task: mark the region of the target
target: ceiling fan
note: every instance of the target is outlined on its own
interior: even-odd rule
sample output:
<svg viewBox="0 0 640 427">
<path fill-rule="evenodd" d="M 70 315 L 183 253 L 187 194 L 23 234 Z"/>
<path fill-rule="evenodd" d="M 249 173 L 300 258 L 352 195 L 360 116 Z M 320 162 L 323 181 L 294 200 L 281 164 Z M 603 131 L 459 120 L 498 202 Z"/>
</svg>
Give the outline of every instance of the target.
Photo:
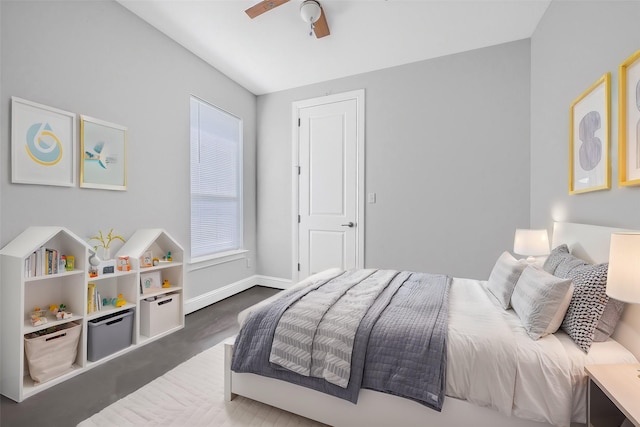
<svg viewBox="0 0 640 427">
<path fill-rule="evenodd" d="M 305 22 L 309 23 L 317 38 L 321 38 L 329 35 L 330 33 L 325 14 L 323 8 L 317 0 L 305 0 L 301 3 L 300 10 L 300 15 Z M 250 18 L 252 19 L 281 5 L 289 1 L 290 0 L 263 0 L 245 11 Z"/>
</svg>

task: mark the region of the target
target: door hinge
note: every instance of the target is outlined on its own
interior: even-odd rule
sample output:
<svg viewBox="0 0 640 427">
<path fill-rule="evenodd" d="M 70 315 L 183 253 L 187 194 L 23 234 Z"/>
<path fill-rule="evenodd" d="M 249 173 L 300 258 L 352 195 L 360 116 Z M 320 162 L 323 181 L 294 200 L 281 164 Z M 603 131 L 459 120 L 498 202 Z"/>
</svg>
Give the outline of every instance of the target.
<svg viewBox="0 0 640 427">
<path fill-rule="evenodd" d="M 298 118 L 298 127 L 302 126 L 301 125 L 301 120 L 302 119 Z"/>
<path fill-rule="evenodd" d="M 300 270 L 300 263 L 298 263 L 297 268 L 299 272 Z"/>
<path fill-rule="evenodd" d="M 301 168 L 302 167 L 298 166 L 298 175 L 302 174 L 301 173 Z"/>
<path fill-rule="evenodd" d="M 301 217 L 302 216 L 298 215 L 298 223 L 302 222 L 301 221 Z"/>
</svg>

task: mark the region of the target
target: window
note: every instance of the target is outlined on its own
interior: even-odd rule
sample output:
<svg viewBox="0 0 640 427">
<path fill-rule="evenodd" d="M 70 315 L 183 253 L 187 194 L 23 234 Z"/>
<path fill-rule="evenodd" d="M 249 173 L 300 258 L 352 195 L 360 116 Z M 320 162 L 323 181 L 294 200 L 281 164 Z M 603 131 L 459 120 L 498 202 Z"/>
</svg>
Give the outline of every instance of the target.
<svg viewBox="0 0 640 427">
<path fill-rule="evenodd" d="M 205 257 L 219 253 L 242 249 L 243 242 L 242 237 L 242 120 L 198 98 L 191 97 L 190 103 L 191 119 L 190 149 L 191 155 L 191 258 Z"/>
</svg>

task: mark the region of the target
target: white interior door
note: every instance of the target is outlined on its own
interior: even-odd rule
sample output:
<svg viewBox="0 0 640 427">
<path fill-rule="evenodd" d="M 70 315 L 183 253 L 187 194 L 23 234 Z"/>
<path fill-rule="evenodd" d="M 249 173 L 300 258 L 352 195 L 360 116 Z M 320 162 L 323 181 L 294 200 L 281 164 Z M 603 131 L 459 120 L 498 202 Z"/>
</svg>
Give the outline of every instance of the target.
<svg viewBox="0 0 640 427">
<path fill-rule="evenodd" d="M 298 213 L 297 236 L 298 242 L 297 279 L 301 280 L 310 275 L 332 267 L 347 269 L 363 267 L 362 244 L 363 228 L 361 200 L 363 193 L 360 189 L 362 178 L 358 175 L 363 169 L 359 159 L 363 156 L 362 131 L 359 99 L 351 93 L 321 98 L 307 105 L 299 105 L 298 112 Z"/>
</svg>

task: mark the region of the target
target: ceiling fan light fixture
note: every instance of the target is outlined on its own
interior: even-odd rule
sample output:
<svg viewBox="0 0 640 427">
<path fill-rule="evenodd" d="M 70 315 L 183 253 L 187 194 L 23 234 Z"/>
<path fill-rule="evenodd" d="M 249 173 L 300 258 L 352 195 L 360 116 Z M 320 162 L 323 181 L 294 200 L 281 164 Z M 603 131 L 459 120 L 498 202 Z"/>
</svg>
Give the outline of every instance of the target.
<svg viewBox="0 0 640 427">
<path fill-rule="evenodd" d="M 321 8 L 319 3 L 315 0 L 306 0 L 301 3 L 300 9 L 300 14 L 303 20 L 308 23 L 312 24 L 316 22 L 320 18 L 321 12 Z"/>
</svg>

